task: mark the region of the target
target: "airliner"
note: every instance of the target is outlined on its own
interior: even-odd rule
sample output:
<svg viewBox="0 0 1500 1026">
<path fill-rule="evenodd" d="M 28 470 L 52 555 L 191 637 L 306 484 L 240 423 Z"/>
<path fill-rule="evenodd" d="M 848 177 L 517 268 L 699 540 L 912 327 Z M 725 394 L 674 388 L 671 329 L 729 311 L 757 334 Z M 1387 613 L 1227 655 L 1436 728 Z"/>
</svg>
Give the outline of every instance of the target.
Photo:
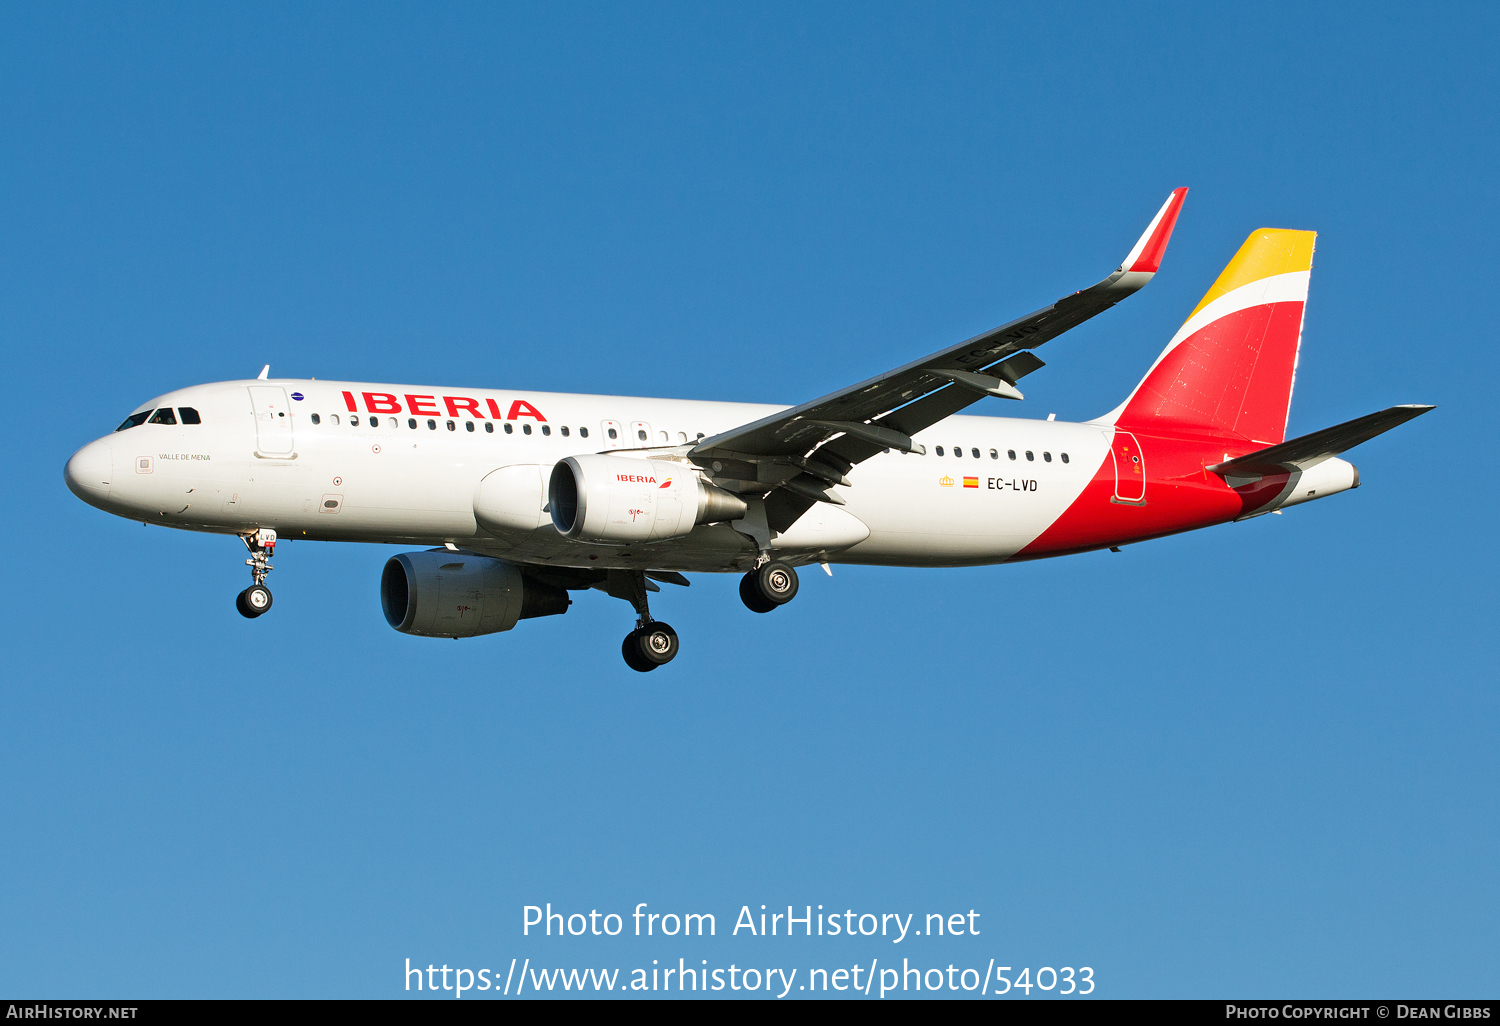
<svg viewBox="0 0 1500 1026">
<path fill-rule="evenodd" d="M 738 403 L 268 377 L 193 386 L 159 396 L 132 411 L 114 432 L 82 447 L 65 465 L 66 484 L 81 500 L 117 516 L 168 527 L 238 536 L 247 548 L 252 584 L 236 597 L 239 613 L 254 620 L 273 605 L 266 581 L 278 540 L 300 539 L 412 545 L 383 564 L 379 596 L 388 624 L 407 635 L 457 639 L 509 631 L 523 619 L 567 613 L 571 593 L 594 589 L 631 604 L 637 620 L 621 646 L 626 665 L 644 673 L 672 661 L 680 646 L 675 630 L 651 615 L 649 597 L 695 573 L 741 573 L 740 596 L 750 611 L 769 614 L 797 596 L 800 568 L 848 563 L 927 568 L 990 565 L 1101 550 L 1270 513 L 1359 487 L 1359 472 L 1341 453 L 1434 407 L 1404 404 L 1290 440 L 1285 439 L 1316 237 L 1315 232 L 1263 228 L 1252 232 L 1134 389 L 1107 414 L 1082 423 L 959 414 L 985 398 L 1021 401 L 1020 380 L 1045 366 L 1036 349 L 1136 292 L 1156 274 L 1188 190 L 1174 189 L 1119 267 L 1101 281 L 1028 315 L 893 370 L 794 407 Z"/>
</svg>

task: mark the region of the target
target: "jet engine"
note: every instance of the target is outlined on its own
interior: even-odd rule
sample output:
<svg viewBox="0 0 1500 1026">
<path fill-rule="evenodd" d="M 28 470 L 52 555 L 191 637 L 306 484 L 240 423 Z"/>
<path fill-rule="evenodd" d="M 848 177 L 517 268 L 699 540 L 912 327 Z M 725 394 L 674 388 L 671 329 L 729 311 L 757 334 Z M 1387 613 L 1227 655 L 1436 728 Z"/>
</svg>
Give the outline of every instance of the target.
<svg viewBox="0 0 1500 1026">
<path fill-rule="evenodd" d="M 387 560 L 381 579 L 381 605 L 388 623 L 399 632 L 422 636 L 456 638 L 476 636 L 510 630 L 521 619 L 566 613 L 570 603 L 565 590 L 527 577 L 518 566 L 498 559 L 440 549 L 402 553 Z"/>
<path fill-rule="evenodd" d="M 553 526 L 565 537 L 587 542 L 618 543 L 645 542 L 681 537 L 691 532 L 695 526 L 737 519 L 746 515 L 746 503 L 736 495 L 702 480 L 691 467 L 675 462 L 596 454 L 567 457 L 554 466 L 547 491 Z"/>
</svg>

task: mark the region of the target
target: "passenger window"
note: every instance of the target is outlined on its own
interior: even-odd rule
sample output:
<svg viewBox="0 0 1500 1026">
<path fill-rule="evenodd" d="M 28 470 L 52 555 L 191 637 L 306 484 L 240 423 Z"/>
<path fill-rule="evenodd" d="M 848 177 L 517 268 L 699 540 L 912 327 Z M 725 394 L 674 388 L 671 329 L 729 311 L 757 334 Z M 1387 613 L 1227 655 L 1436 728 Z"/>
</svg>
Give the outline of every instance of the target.
<svg viewBox="0 0 1500 1026">
<path fill-rule="evenodd" d="M 562 426 L 560 429 L 561 437 L 568 437 L 570 430 L 568 426 Z"/>
<path fill-rule="evenodd" d="M 1044 462 L 1050 463 L 1052 460 L 1052 456 L 1050 452 L 1045 452 L 1044 450 L 1043 456 Z"/>
<path fill-rule="evenodd" d="M 957 458 L 962 458 L 963 454 L 963 450 L 961 446 L 954 448 L 954 456 Z"/>
<path fill-rule="evenodd" d="M 152 411 L 149 410 L 131 415 L 124 420 L 116 430 L 118 432 L 143 424 L 150 415 Z"/>
<path fill-rule="evenodd" d="M 183 407 L 178 410 L 181 419 L 181 423 L 185 425 L 196 425 L 201 424 L 201 419 L 198 412 L 195 408 Z"/>
<path fill-rule="evenodd" d="M 379 424 L 378 417 L 371 416 L 367 419 L 369 419 L 369 426 L 373 428 L 378 428 Z"/>
<path fill-rule="evenodd" d="M 1027 461 L 1034 461 L 1035 458 L 1033 452 L 1028 450 L 1025 454 Z"/>
<path fill-rule="evenodd" d="M 971 448 L 971 454 L 973 458 L 977 459 L 981 457 L 980 449 L 976 448 Z"/>
<path fill-rule="evenodd" d="M 945 455 L 944 447 L 940 446 L 936 446 L 935 451 L 936 455 L 940 457 Z"/>
<path fill-rule="evenodd" d="M 330 416 L 330 423 L 333 427 L 339 425 L 340 421 L 339 415 L 335 414 Z"/>
<path fill-rule="evenodd" d="M 387 426 L 391 429 L 399 429 L 399 420 L 395 417 L 389 417 L 387 420 Z"/>
<path fill-rule="evenodd" d="M 466 431 L 471 433 L 475 430 L 473 421 L 465 421 Z"/>
<path fill-rule="evenodd" d="M 997 450 L 991 448 L 990 453 L 992 460 L 998 460 L 999 454 Z"/>
<path fill-rule="evenodd" d="M 456 426 L 455 421 L 451 420 L 447 420 L 445 423 L 448 431 L 452 432 L 456 430 Z"/>
<path fill-rule="evenodd" d="M 608 429 L 608 437 L 612 440 L 617 438 L 617 431 L 613 428 Z"/>
<path fill-rule="evenodd" d="M 522 425 L 522 430 L 524 434 L 528 435 L 532 434 L 532 426 L 530 423 Z"/>
<path fill-rule="evenodd" d="M 436 430 L 437 425 L 435 419 L 427 419 L 427 425 L 430 430 Z"/>
<path fill-rule="evenodd" d="M 544 436 L 550 436 L 551 432 L 550 426 L 545 424 L 541 426 L 541 431 Z"/>
<path fill-rule="evenodd" d="M 648 440 L 646 431 L 642 429 L 637 431 L 638 436 L 638 440 L 643 442 Z"/>
<path fill-rule="evenodd" d="M 659 438 L 660 442 L 665 443 L 669 442 L 669 435 L 667 431 L 659 431 Z"/>
<path fill-rule="evenodd" d="M 510 423 L 504 423 L 504 432 L 507 434 L 513 434 L 513 425 Z"/>
<path fill-rule="evenodd" d="M 589 436 L 588 428 L 584 427 L 580 427 L 579 430 L 580 437 L 585 438 Z"/>
<path fill-rule="evenodd" d="M 1066 464 L 1070 462 L 1069 459 L 1069 455 L 1066 453 L 1061 453 L 1061 459 L 1062 463 Z"/>
<path fill-rule="evenodd" d="M 320 419 L 320 415 L 316 413 L 312 413 L 310 418 L 313 425 L 319 425 L 321 421 Z"/>
<path fill-rule="evenodd" d="M 171 408 L 162 408 L 153 415 L 148 422 L 152 424 L 169 425 L 176 425 L 177 422 L 175 414 Z"/>
<path fill-rule="evenodd" d="M 686 432 L 678 432 L 678 444 L 685 444 L 687 441 L 687 436 Z"/>
<path fill-rule="evenodd" d="M 416 418 L 409 418 L 408 423 L 409 429 L 417 429 L 418 425 Z"/>
<path fill-rule="evenodd" d="M 493 433 L 494 429 L 493 422 L 486 421 L 484 426 L 486 433 Z"/>
<path fill-rule="evenodd" d="M 1008 458 L 1013 461 L 1017 459 L 1017 455 L 1015 450 L 1007 450 Z"/>
</svg>

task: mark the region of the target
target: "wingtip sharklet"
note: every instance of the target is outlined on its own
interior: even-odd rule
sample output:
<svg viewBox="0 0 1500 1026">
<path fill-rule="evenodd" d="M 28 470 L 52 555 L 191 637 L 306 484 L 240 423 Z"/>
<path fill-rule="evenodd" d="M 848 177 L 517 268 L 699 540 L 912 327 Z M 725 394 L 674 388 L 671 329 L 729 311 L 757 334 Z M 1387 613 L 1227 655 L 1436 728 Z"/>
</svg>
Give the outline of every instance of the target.
<svg viewBox="0 0 1500 1026">
<path fill-rule="evenodd" d="M 1188 187 L 1179 187 L 1172 191 L 1165 202 L 1120 266 L 1120 271 L 1153 274 L 1159 269 L 1163 256 L 1188 192 Z"/>
</svg>

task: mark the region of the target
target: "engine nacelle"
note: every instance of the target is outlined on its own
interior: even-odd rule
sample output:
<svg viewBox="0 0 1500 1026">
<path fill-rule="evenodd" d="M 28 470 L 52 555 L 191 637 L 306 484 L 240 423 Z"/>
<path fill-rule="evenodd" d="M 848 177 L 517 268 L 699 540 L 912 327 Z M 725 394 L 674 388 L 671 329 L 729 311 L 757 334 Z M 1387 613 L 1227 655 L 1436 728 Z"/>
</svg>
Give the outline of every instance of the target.
<svg viewBox="0 0 1500 1026">
<path fill-rule="evenodd" d="M 604 455 L 580 455 L 562 459 L 552 470 L 548 491 L 549 509 L 553 524 L 564 537 L 587 542 L 616 543 L 647 542 L 686 536 L 697 525 L 740 519 L 747 511 L 746 503 L 736 495 L 702 480 L 690 467 L 675 462 Z"/>
<path fill-rule="evenodd" d="M 388 559 L 381 578 L 381 603 L 387 622 L 399 632 L 422 636 L 453 638 L 476 636 L 510 630 L 521 619 L 566 613 L 570 603 L 565 590 L 527 578 L 517 566 L 499 559 L 443 550 L 405 552 Z"/>
</svg>

